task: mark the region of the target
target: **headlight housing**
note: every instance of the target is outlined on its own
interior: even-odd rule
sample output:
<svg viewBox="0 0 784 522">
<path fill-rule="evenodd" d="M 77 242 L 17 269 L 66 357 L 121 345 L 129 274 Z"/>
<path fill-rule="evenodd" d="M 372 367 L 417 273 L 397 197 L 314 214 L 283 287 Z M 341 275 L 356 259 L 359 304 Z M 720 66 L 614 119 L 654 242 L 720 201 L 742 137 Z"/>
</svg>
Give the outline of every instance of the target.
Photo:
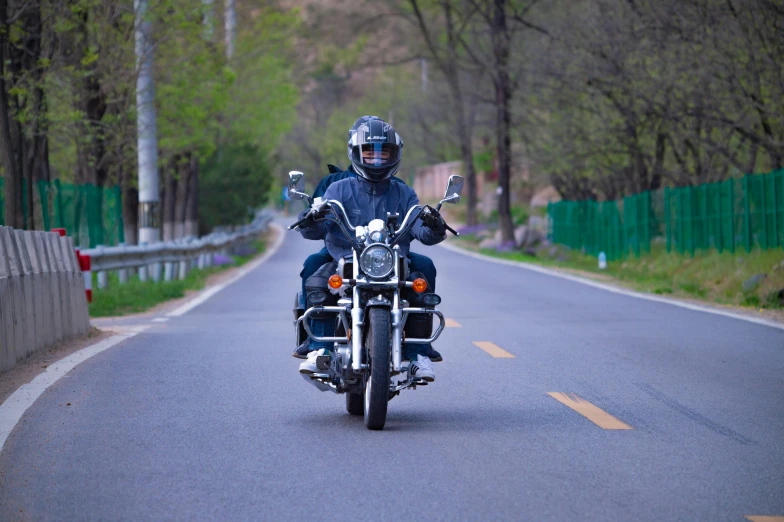
<svg viewBox="0 0 784 522">
<path fill-rule="evenodd" d="M 383 278 L 389 275 L 394 270 L 394 261 L 395 257 L 391 249 L 382 244 L 372 244 L 363 251 L 359 259 L 361 269 L 367 275 L 372 278 L 377 279 Z"/>
</svg>

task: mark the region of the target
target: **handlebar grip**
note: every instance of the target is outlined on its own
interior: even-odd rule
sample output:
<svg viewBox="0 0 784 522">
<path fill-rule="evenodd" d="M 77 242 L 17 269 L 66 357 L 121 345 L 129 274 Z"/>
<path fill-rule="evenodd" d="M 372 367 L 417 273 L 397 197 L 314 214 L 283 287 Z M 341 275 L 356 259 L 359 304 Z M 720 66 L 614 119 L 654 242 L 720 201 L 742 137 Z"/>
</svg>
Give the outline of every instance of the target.
<svg viewBox="0 0 784 522">
<path fill-rule="evenodd" d="M 305 217 L 299 220 L 288 227 L 289 230 L 293 230 L 294 229 L 303 223 L 308 219 L 309 215 L 306 215 Z"/>
</svg>

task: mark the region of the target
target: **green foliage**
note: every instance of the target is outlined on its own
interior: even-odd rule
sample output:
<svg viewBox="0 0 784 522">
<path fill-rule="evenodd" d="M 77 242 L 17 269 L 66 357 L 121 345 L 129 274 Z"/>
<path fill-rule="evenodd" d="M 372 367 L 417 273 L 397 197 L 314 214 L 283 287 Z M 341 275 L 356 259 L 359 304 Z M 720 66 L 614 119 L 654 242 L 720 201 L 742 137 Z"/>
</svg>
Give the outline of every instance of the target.
<svg viewBox="0 0 784 522">
<path fill-rule="evenodd" d="M 264 205 L 267 201 L 272 181 L 270 166 L 262 149 L 249 144 L 235 145 L 231 143 L 221 148 L 203 167 L 200 183 L 200 211 L 203 222 L 209 227 L 247 222 L 257 208 Z"/>
</svg>

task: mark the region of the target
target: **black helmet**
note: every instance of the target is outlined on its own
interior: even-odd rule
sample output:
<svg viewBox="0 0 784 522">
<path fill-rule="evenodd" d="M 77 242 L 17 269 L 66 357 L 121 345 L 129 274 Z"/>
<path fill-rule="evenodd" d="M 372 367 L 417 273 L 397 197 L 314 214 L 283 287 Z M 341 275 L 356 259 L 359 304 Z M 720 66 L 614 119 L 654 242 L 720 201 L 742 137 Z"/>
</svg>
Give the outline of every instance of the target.
<svg viewBox="0 0 784 522">
<path fill-rule="evenodd" d="M 382 181 L 396 175 L 402 156 L 403 142 L 392 126 L 376 116 L 363 116 L 357 120 L 349 131 L 348 140 L 348 156 L 356 173 L 365 179 L 374 183 Z"/>
</svg>

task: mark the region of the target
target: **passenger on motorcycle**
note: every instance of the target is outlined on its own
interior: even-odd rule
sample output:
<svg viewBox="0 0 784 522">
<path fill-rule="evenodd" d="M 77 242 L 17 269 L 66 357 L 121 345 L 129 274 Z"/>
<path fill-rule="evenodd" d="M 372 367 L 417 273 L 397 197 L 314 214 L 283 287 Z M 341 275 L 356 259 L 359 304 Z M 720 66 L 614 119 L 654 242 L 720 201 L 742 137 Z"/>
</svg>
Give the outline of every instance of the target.
<svg viewBox="0 0 784 522">
<path fill-rule="evenodd" d="M 418 204 L 417 194 L 404 183 L 392 180 L 401 163 L 403 143 L 391 125 L 375 117 L 369 117 L 351 130 L 347 153 L 357 176 L 331 183 L 323 198 L 336 200 L 342 203 L 353 225 L 367 225 L 372 219 L 386 219 L 388 213 L 398 213 L 402 218 L 411 207 Z M 311 214 L 299 228 L 304 238 L 325 241 L 331 261 L 323 265 L 305 281 L 305 295 L 317 290 L 326 290 L 328 278 L 335 272 L 338 260 L 351 254 L 350 242 L 331 219 Z M 426 245 L 435 245 L 445 238 L 445 223 L 440 219 L 428 226 L 419 220 L 409 234 L 398 242 L 402 254 L 408 257 L 411 238 L 416 239 Z M 409 372 L 427 380 L 434 380 L 434 373 L 428 351 L 429 345 L 406 343 L 404 357 L 411 361 Z M 407 320 L 405 330 L 407 337 L 428 338 L 432 332 L 432 319 L 423 313 Z M 316 357 L 332 349 L 330 343 L 319 343 L 310 339 L 312 351 L 300 367 L 300 371 L 311 372 L 315 369 Z M 335 328 L 334 319 L 330 317 L 314 317 L 310 326 L 316 336 L 332 336 Z M 406 297 L 412 306 L 421 306 L 424 295 L 409 291 Z M 425 276 L 412 270 L 409 279 Z M 428 293 L 432 293 L 432 282 L 428 281 Z M 309 210 L 302 213 L 300 219 L 308 214 Z M 338 297 L 327 294 L 337 302 Z"/>
</svg>

